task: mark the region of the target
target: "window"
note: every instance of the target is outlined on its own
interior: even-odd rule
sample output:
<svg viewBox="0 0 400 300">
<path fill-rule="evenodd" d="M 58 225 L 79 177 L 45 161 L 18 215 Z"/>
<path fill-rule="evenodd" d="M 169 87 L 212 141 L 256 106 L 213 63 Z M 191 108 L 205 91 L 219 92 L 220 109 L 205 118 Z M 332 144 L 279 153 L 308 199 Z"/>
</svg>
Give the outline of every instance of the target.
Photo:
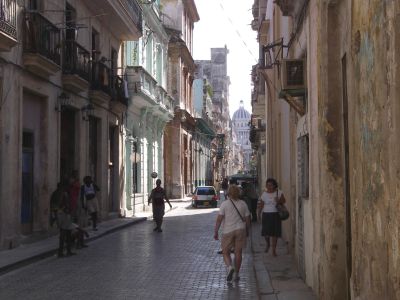
<svg viewBox="0 0 400 300">
<path fill-rule="evenodd" d="M 41 5 L 40 0 L 29 0 L 28 3 L 28 9 L 31 10 L 39 10 L 41 8 L 40 5 L 40 3 Z"/>
<path fill-rule="evenodd" d="M 139 178 L 138 169 L 140 161 L 140 155 L 137 150 L 138 145 L 137 145 L 136 141 L 133 145 L 133 149 L 132 172 L 132 193 L 137 193 L 138 191 Z"/>
<path fill-rule="evenodd" d="M 157 45 L 157 50 L 156 67 L 156 78 L 159 85 L 162 86 L 162 67 L 163 63 L 162 61 L 163 53 L 162 48 L 160 44 Z"/>
<path fill-rule="evenodd" d="M 91 40 L 92 48 L 91 46 L 92 54 L 92 61 L 94 61 L 94 62 L 98 60 L 98 54 L 100 53 L 99 48 L 100 50 L 99 33 L 100 32 L 96 31 L 92 26 L 92 42 Z"/>
<path fill-rule="evenodd" d="M 74 8 L 70 5 L 67 2 L 66 7 L 66 11 L 65 15 L 66 21 L 66 40 L 71 41 L 71 40 L 74 41 L 76 37 L 76 12 Z"/>
<path fill-rule="evenodd" d="M 196 195 L 215 195 L 215 189 L 213 188 L 197 188 L 196 191 Z"/>
<path fill-rule="evenodd" d="M 151 32 L 147 37 L 146 51 L 146 69 L 152 76 L 153 74 L 153 38 L 151 34 Z"/>
<path fill-rule="evenodd" d="M 99 127 L 99 123 L 98 119 L 94 117 L 90 117 L 89 122 L 89 176 L 90 174 L 95 182 L 96 182 L 97 176 L 97 171 L 98 151 L 98 139 Z"/>
</svg>

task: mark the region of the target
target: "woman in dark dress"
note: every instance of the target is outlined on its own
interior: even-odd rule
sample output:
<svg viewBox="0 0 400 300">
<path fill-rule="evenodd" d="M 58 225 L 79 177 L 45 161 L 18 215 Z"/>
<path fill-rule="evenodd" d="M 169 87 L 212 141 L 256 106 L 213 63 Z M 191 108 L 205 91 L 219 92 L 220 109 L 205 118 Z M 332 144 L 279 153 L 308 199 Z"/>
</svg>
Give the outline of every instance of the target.
<svg viewBox="0 0 400 300">
<path fill-rule="evenodd" d="M 267 246 L 265 252 L 268 252 L 270 248 L 270 237 L 272 241 L 272 255 L 277 257 L 276 250 L 277 240 L 281 235 L 281 220 L 279 216 L 276 204 L 286 202 L 285 198 L 282 192 L 278 188 L 278 184 L 276 180 L 272 178 L 268 178 L 266 182 L 266 188 L 261 195 L 259 199 L 259 216 L 262 212 L 262 230 L 261 234 L 265 238 Z"/>
</svg>

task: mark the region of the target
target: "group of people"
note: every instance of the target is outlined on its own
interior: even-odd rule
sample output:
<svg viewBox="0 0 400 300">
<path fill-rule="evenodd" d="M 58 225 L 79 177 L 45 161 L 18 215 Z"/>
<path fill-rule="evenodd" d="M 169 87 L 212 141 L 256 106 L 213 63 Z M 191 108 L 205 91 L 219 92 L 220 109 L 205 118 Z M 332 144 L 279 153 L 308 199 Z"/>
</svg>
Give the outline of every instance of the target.
<svg viewBox="0 0 400 300">
<path fill-rule="evenodd" d="M 222 232 L 221 245 L 223 257 L 227 270 L 227 282 L 240 279 L 239 275 L 242 259 L 242 249 L 245 247 L 251 224 L 251 220 L 258 221 L 262 223 L 261 235 L 265 238 L 266 244 L 265 252 L 269 252 L 272 247 L 272 256 L 277 256 L 276 250 L 277 240 L 281 235 L 281 219 L 278 212 L 277 205 L 286 203 L 284 195 L 278 188 L 278 184 L 275 179 L 270 178 L 266 180 L 265 189 L 259 197 L 255 199 L 255 190 L 249 185 L 245 185 L 241 188 L 232 181 L 229 185 L 226 191 L 223 181 L 222 186 L 224 190 L 225 201 L 221 203 L 214 230 L 214 239 L 218 240 L 220 227 L 222 226 Z M 234 261 L 232 260 L 231 253 L 234 252 Z"/>
<path fill-rule="evenodd" d="M 98 208 L 98 201 L 96 195 L 100 189 L 93 181 L 91 176 L 85 176 L 83 180 L 83 184 L 80 183 L 77 171 L 73 171 L 70 177 L 57 184 L 57 188 L 52 194 L 50 203 L 51 211 L 51 217 L 50 222 L 51 226 L 57 225 L 60 231 L 59 238 L 58 257 L 70 256 L 77 254 L 71 251 L 74 244 L 77 249 L 87 247 L 84 241 L 85 237 L 89 237 L 88 232 L 84 229 L 90 220 L 93 230 L 97 232 Z M 64 254 L 64 249 L 67 252 Z"/>
</svg>

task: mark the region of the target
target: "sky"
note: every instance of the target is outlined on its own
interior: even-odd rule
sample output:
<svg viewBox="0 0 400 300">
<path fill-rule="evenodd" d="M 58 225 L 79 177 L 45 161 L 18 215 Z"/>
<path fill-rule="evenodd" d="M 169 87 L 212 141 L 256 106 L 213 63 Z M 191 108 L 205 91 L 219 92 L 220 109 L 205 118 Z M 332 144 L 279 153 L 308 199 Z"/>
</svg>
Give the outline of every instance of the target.
<svg viewBox="0 0 400 300">
<path fill-rule="evenodd" d="M 231 81 L 229 93 L 229 107 L 231 116 L 239 107 L 240 100 L 244 100 L 244 106 L 251 114 L 251 67 L 257 63 L 258 51 L 257 38 L 256 32 L 252 30 L 250 24 L 253 18 L 251 8 L 255 0 L 195 0 L 200 19 L 194 26 L 194 33 L 193 56 L 195 60 L 211 60 L 211 48 L 217 48 L 227 46 L 229 51 L 228 58 L 228 75 Z"/>
</svg>

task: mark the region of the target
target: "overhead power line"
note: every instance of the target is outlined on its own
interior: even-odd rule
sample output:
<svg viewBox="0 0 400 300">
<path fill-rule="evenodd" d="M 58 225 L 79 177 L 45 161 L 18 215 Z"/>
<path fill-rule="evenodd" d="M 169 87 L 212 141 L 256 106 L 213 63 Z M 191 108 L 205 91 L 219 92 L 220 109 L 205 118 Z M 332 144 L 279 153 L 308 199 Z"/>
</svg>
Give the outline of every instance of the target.
<svg viewBox="0 0 400 300">
<path fill-rule="evenodd" d="M 258 59 L 253 53 L 242 36 L 234 23 L 225 9 L 223 5 L 221 0 L 219 0 L 219 5 L 223 12 L 225 16 L 230 23 L 232 25 L 235 32 L 236 33 L 246 49 L 256 62 L 258 62 Z"/>
</svg>

